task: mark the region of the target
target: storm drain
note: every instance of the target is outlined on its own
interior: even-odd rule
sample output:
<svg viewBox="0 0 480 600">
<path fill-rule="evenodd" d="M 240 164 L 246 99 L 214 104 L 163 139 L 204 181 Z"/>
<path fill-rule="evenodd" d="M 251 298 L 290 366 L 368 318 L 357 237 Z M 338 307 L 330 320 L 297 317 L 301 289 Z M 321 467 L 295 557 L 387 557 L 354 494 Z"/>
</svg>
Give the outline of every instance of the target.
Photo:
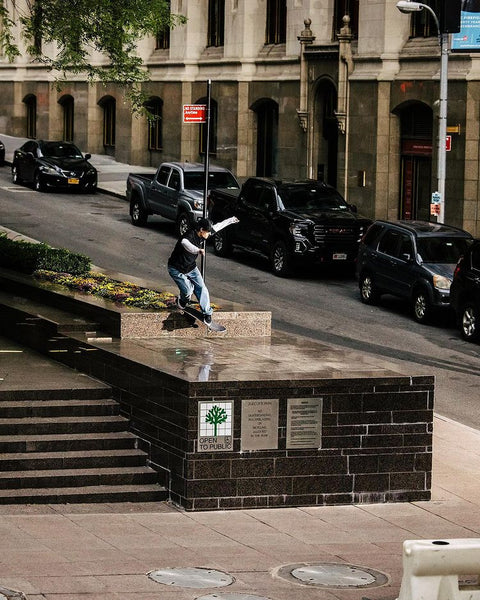
<svg viewBox="0 0 480 600">
<path fill-rule="evenodd" d="M 173 586 L 192 588 L 211 588 L 224 587 L 232 584 L 236 580 L 231 576 L 221 571 L 205 568 L 199 568 L 193 567 L 191 568 L 172 568 L 160 569 L 152 571 L 147 574 L 149 578 L 158 583 Z"/>
<path fill-rule="evenodd" d="M 220 593 L 209 594 L 205 596 L 199 597 L 195 600 L 271 600 L 265 597 L 256 595 L 241 593 L 224 593 L 220 592 Z"/>
<path fill-rule="evenodd" d="M 388 582 L 388 576 L 378 571 L 371 569 L 348 564 L 332 563 L 304 564 L 288 565 L 279 568 L 274 575 L 298 584 L 328 588 L 345 589 L 378 587 L 384 585 Z"/>
</svg>

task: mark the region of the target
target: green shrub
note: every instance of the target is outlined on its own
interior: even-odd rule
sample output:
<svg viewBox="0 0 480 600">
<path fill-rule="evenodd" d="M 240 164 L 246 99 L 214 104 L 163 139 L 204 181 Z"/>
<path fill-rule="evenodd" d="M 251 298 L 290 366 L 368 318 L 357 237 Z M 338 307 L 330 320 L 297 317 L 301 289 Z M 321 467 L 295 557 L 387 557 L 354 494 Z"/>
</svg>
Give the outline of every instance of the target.
<svg viewBox="0 0 480 600">
<path fill-rule="evenodd" d="M 51 271 L 64 272 L 81 275 L 89 272 L 91 264 L 89 258 L 83 255 L 71 252 L 69 250 L 53 248 L 46 244 L 42 243 L 34 243 L 21 240 L 12 240 L 7 237 L 5 233 L 0 233 L 0 266 L 25 273 L 31 274 L 39 269 L 46 269 Z"/>
</svg>

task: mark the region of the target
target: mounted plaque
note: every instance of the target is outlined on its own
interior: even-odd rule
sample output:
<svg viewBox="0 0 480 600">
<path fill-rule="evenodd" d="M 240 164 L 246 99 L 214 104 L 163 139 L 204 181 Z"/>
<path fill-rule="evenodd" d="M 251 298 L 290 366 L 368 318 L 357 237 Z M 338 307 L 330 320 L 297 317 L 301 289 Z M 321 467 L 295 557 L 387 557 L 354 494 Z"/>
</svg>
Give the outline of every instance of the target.
<svg viewBox="0 0 480 600">
<path fill-rule="evenodd" d="M 278 429 L 279 399 L 250 399 L 242 401 L 241 434 L 241 451 L 273 449 L 278 449 Z"/>
<path fill-rule="evenodd" d="M 291 449 L 298 448 L 321 448 L 322 416 L 323 398 L 290 398 L 287 402 L 287 422 L 286 447 Z"/>
</svg>

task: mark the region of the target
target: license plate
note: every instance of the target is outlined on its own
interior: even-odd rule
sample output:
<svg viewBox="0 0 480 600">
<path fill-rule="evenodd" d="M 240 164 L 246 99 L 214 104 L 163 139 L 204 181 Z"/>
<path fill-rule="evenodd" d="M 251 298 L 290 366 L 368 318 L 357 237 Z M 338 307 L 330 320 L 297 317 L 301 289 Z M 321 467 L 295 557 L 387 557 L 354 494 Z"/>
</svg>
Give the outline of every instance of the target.
<svg viewBox="0 0 480 600">
<path fill-rule="evenodd" d="M 345 253 L 334 253 L 333 256 L 333 260 L 347 260 L 347 254 Z"/>
<path fill-rule="evenodd" d="M 79 179 L 77 178 L 68 178 L 68 184 L 79 184 Z"/>
</svg>

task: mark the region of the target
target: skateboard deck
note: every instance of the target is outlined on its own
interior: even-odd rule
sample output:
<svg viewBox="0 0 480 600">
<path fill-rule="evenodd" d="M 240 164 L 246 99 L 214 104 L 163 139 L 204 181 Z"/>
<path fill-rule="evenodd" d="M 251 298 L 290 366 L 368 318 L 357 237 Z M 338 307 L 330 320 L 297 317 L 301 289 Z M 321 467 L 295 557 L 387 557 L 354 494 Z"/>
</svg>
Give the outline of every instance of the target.
<svg viewBox="0 0 480 600">
<path fill-rule="evenodd" d="M 211 323 L 205 323 L 203 313 L 189 306 L 182 310 L 186 315 L 194 318 L 200 322 L 206 325 L 207 328 L 217 332 L 221 332 L 226 331 L 226 328 L 222 325 L 213 321 L 213 319 Z"/>
</svg>

